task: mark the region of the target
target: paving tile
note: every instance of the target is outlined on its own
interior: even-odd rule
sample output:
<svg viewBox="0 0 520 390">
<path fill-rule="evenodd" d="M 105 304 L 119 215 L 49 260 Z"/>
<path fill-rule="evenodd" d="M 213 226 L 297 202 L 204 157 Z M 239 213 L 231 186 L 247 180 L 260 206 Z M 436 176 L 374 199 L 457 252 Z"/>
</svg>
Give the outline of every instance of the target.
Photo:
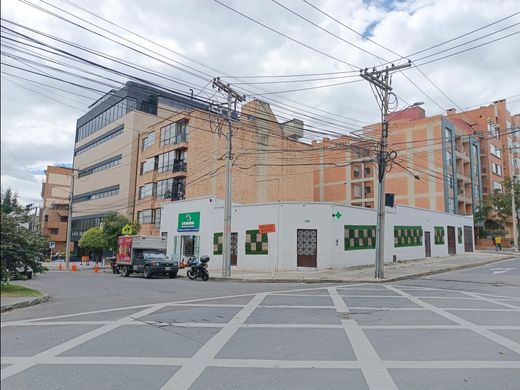
<svg viewBox="0 0 520 390">
<path fill-rule="evenodd" d="M 343 297 L 344 300 L 349 307 L 367 307 L 382 308 L 386 307 L 395 308 L 420 308 L 422 307 L 404 297 L 387 297 L 375 298 L 353 297 Z"/>
<path fill-rule="evenodd" d="M 520 311 L 488 311 L 484 310 L 474 311 L 460 311 L 454 310 L 449 312 L 475 324 L 480 325 L 520 325 Z"/>
<path fill-rule="evenodd" d="M 260 305 L 285 305 L 308 306 L 329 306 L 334 307 L 334 304 L 331 297 L 313 296 L 311 295 L 307 297 L 295 296 L 283 296 L 267 295 Z"/>
<path fill-rule="evenodd" d="M 391 310 L 364 310 L 352 309 L 349 316 L 361 325 L 457 325 L 457 324 L 441 316 L 430 311 Z"/>
<path fill-rule="evenodd" d="M 169 323 L 183 323 L 187 322 L 202 323 L 228 323 L 243 307 L 221 307 L 199 306 L 189 307 L 191 306 L 169 306 L 141 318 L 144 321 L 153 321 Z"/>
<path fill-rule="evenodd" d="M 246 323 L 255 324 L 341 324 L 340 318 L 335 309 L 297 308 L 256 308 L 248 318 Z"/>
</svg>

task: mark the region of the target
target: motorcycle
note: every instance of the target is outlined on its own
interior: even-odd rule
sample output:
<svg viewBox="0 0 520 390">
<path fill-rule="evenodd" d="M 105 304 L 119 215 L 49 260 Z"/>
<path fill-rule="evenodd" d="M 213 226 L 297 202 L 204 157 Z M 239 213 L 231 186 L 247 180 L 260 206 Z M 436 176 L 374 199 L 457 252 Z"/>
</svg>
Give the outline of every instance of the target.
<svg viewBox="0 0 520 390">
<path fill-rule="evenodd" d="M 203 281 L 207 281 L 209 278 L 209 273 L 207 269 L 209 260 L 210 260 L 209 256 L 205 255 L 200 257 L 200 259 L 192 258 L 188 260 L 188 266 L 189 268 L 187 272 L 187 277 L 191 280 L 193 280 L 200 276 Z"/>
</svg>

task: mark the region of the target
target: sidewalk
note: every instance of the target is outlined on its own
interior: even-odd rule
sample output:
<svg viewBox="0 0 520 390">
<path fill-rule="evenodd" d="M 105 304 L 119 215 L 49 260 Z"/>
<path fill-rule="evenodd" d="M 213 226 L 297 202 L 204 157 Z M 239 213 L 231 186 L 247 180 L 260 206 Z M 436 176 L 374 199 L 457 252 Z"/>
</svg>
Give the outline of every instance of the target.
<svg viewBox="0 0 520 390">
<path fill-rule="evenodd" d="M 45 302 L 49 300 L 49 294 L 44 294 L 38 297 L 1 297 L 1 303 L 0 312 L 4 312 L 10 310 L 26 307 L 34 305 Z"/>
<path fill-rule="evenodd" d="M 353 283 L 366 282 L 371 283 L 388 282 L 424 276 L 483 265 L 516 257 L 513 252 L 507 253 L 500 253 L 484 251 L 462 255 L 432 258 L 385 264 L 384 274 L 385 278 L 381 280 L 374 279 L 374 265 L 348 268 L 319 270 L 312 269 L 304 270 L 263 272 L 238 270 L 232 270 L 231 277 L 225 278 L 215 271 L 211 272 L 210 278 L 214 280 L 223 280 L 247 282 L 294 282 L 317 283 Z"/>
</svg>

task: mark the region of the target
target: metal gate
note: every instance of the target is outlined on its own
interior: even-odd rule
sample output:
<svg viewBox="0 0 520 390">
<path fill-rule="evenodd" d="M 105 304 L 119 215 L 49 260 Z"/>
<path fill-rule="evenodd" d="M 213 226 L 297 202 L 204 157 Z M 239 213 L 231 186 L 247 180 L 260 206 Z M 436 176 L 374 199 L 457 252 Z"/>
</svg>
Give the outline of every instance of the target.
<svg viewBox="0 0 520 390">
<path fill-rule="evenodd" d="M 230 248 L 231 254 L 231 265 L 236 267 L 237 263 L 238 243 L 238 233 L 231 233 L 231 244 Z"/>
<path fill-rule="evenodd" d="M 311 229 L 297 229 L 297 267 L 317 267 L 317 230 Z"/>
<path fill-rule="evenodd" d="M 451 256 L 452 255 L 456 254 L 456 244 L 455 227 L 451 226 L 447 226 L 448 244 L 448 252 Z"/>
<path fill-rule="evenodd" d="M 470 226 L 464 226 L 464 248 L 465 252 L 472 252 L 474 251 L 473 240 L 473 228 Z"/>
<path fill-rule="evenodd" d="M 425 231 L 424 233 L 425 251 L 425 257 L 431 257 L 431 242 L 430 233 L 429 231 Z"/>
</svg>

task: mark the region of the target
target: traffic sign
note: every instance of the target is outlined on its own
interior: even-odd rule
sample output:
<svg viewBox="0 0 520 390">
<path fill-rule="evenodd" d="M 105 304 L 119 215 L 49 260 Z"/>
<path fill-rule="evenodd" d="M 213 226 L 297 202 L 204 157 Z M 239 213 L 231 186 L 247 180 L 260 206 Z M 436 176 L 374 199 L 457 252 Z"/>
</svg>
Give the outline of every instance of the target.
<svg viewBox="0 0 520 390">
<path fill-rule="evenodd" d="M 56 243 L 55 245 L 55 241 L 50 241 L 49 244 L 49 249 L 55 249 Z"/>
</svg>

